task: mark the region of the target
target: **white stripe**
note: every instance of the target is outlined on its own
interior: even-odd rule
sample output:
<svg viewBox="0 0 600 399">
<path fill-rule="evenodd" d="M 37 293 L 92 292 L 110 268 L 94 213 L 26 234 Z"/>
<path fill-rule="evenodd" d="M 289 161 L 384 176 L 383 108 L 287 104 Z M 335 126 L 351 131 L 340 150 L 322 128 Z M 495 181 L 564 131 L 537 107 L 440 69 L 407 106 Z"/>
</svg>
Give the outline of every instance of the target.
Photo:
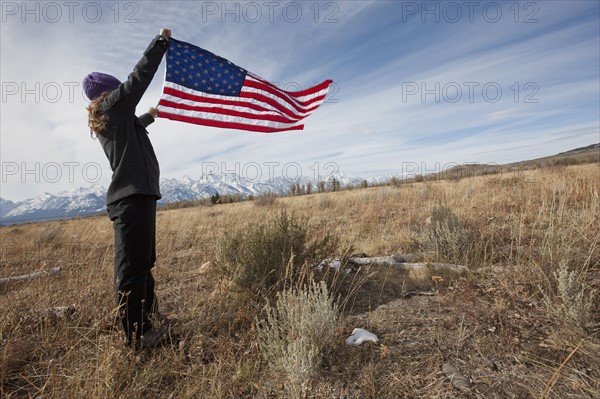
<svg viewBox="0 0 600 399">
<path fill-rule="evenodd" d="M 307 106 L 301 105 L 299 101 L 311 100 L 315 98 L 320 94 L 325 94 L 328 92 L 328 88 L 313 94 L 302 96 L 293 96 L 273 86 L 272 89 L 276 90 L 301 109 L 305 110 L 323 102 L 323 100 L 320 100 L 314 103 Z M 259 92 L 267 96 L 275 99 L 281 102 L 281 98 L 263 90 L 247 87 L 244 86 L 242 91 L 250 91 Z M 249 74 L 248 74 L 246 78 L 255 82 L 265 85 L 265 84 Z"/>
<path fill-rule="evenodd" d="M 165 81 L 165 86 L 192 95 L 219 100 L 234 100 L 254 104 L 266 109 L 271 110 L 279 115 L 291 118 L 291 116 L 288 116 L 271 105 L 262 101 L 256 99 L 210 94 L 192 89 L 186 87 L 169 81 Z M 272 99 L 290 112 L 297 119 L 302 119 L 313 113 L 315 109 L 309 111 L 299 112 L 284 100 L 277 96 L 263 90 L 244 86 L 242 91 L 256 93 Z M 324 98 L 310 105 L 311 108 L 320 106 L 324 101 L 326 99 Z M 324 89 L 318 93 L 327 93 L 328 89 Z M 300 108 L 304 110 L 309 108 L 300 106 Z"/>
<path fill-rule="evenodd" d="M 327 88 L 309 95 L 295 97 L 299 100 L 302 101 L 309 101 L 313 99 L 322 95 L 326 96 L 329 90 L 329 85 Z M 325 97 L 322 100 L 316 101 L 310 105 L 311 107 L 316 105 L 317 104 L 321 105 L 320 104 L 324 101 Z"/>
<path fill-rule="evenodd" d="M 294 123 L 284 123 L 269 121 L 245 118 L 241 117 L 219 114 L 203 112 L 183 110 L 175 108 L 159 105 L 159 111 L 171 114 L 186 116 L 187 117 L 205 119 L 233 123 L 237 123 L 258 126 L 262 126 L 277 129 L 286 129 L 288 128 L 302 125 L 301 121 Z"/>
<path fill-rule="evenodd" d="M 290 103 L 278 96 L 263 90 L 251 87 L 245 86 L 242 88 L 242 92 L 257 93 L 266 97 L 270 98 L 295 114 L 307 115 L 315 110 L 307 111 L 307 110 L 321 104 L 324 101 L 322 100 L 317 101 L 309 106 L 305 106 L 299 105 L 295 100 L 294 102 L 301 111 L 298 111 L 296 108 L 292 107 Z M 266 107 L 272 107 L 271 105 L 255 100 L 260 104 L 265 104 Z M 286 93 L 281 93 L 284 95 Z"/>
<path fill-rule="evenodd" d="M 278 111 L 260 111 L 256 110 L 243 106 L 237 106 L 222 104 L 202 103 L 192 100 L 182 98 L 168 94 L 164 94 L 161 96 L 161 100 L 165 99 L 164 100 L 179 104 L 198 107 L 199 106 L 207 108 L 216 108 L 230 110 L 240 112 L 250 113 L 254 115 L 269 115 L 283 117 L 290 119 L 293 119 L 287 115 L 285 115 Z"/>
<path fill-rule="evenodd" d="M 196 96 L 220 100 L 238 101 L 247 103 L 254 104 L 283 116 L 290 118 L 293 117 L 283 113 L 269 104 L 256 99 L 210 94 L 203 92 L 194 90 L 172 82 L 166 81 L 165 86 L 184 93 Z M 279 103 L 292 114 L 296 119 L 301 119 L 311 114 L 312 112 L 297 113 L 299 112 L 292 108 L 291 109 L 290 105 L 281 99 L 261 90 L 252 89 L 257 92 L 267 97 L 272 98 Z"/>
<path fill-rule="evenodd" d="M 291 92 L 286 92 L 281 89 L 277 88 L 276 86 L 271 84 L 271 85 L 276 87 L 274 88 L 279 91 L 284 95 L 291 96 L 292 100 L 306 101 L 310 101 L 312 99 L 321 95 L 327 95 L 329 88 L 329 86 L 326 88 L 312 94 L 301 96 L 296 95 Z M 265 85 L 267 81 L 256 75 L 249 72 L 248 71 L 247 76 L 249 79 Z"/>
</svg>

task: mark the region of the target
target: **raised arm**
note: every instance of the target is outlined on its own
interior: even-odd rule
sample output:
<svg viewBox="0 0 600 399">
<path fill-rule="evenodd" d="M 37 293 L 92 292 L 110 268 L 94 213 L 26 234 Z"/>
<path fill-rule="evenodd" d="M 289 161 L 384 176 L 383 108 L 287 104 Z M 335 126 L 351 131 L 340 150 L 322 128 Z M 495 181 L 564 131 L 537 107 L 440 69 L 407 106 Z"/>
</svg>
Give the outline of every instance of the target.
<svg viewBox="0 0 600 399">
<path fill-rule="evenodd" d="M 142 57 L 135 66 L 132 73 L 128 76 L 127 80 L 120 85 L 114 94 L 109 95 L 113 98 L 108 99 L 109 107 L 121 100 L 133 111 L 141 99 L 146 90 L 150 84 L 156 72 L 169 45 L 169 39 L 172 33 L 167 29 L 162 29 L 161 34 L 156 36 L 145 51 Z"/>
</svg>

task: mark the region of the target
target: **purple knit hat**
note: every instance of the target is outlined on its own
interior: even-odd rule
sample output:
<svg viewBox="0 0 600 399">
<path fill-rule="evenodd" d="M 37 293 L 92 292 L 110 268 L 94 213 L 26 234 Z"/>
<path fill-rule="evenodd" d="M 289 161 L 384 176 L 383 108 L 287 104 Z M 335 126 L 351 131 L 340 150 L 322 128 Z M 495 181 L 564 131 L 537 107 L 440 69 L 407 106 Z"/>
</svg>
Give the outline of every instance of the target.
<svg viewBox="0 0 600 399">
<path fill-rule="evenodd" d="M 105 92 L 113 90 L 119 86 L 121 82 L 113 76 L 106 74 L 98 72 L 93 72 L 86 76 L 83 81 L 83 86 L 86 96 L 92 101 Z"/>
</svg>

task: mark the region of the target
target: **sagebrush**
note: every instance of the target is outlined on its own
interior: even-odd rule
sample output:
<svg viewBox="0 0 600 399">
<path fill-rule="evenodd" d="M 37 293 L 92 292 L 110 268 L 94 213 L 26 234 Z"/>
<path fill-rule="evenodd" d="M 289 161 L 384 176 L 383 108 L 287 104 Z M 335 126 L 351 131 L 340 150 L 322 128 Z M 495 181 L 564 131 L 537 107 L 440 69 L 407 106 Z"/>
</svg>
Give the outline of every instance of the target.
<svg viewBox="0 0 600 399">
<path fill-rule="evenodd" d="M 258 343 L 263 357 L 273 372 L 284 374 L 286 385 L 292 398 L 300 398 L 306 393 L 310 386 L 311 379 L 316 376 L 322 356 L 327 348 L 332 348 L 338 327 L 338 304 L 332 299 L 324 282 L 318 284 L 314 282 L 301 289 L 292 288 L 278 293 L 274 308 L 268 303 L 265 308 L 266 318 L 256 322 Z"/>
</svg>

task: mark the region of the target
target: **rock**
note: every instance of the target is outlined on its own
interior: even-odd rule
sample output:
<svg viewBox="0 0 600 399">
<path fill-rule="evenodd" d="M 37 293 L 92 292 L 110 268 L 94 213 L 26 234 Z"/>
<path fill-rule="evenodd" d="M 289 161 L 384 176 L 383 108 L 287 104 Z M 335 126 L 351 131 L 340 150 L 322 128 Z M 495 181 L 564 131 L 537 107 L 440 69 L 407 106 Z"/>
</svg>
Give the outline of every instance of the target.
<svg viewBox="0 0 600 399">
<path fill-rule="evenodd" d="M 447 362 L 442 365 L 442 372 L 450 381 L 454 386 L 462 390 L 466 390 L 471 388 L 472 382 L 470 378 L 466 377 L 462 374 L 459 371 L 451 362 Z"/>
<path fill-rule="evenodd" d="M 364 342 L 369 341 L 376 343 L 380 342 L 379 341 L 378 337 L 374 334 L 364 329 L 360 328 L 355 328 L 350 336 L 345 341 L 347 345 L 358 346 Z"/>
</svg>

